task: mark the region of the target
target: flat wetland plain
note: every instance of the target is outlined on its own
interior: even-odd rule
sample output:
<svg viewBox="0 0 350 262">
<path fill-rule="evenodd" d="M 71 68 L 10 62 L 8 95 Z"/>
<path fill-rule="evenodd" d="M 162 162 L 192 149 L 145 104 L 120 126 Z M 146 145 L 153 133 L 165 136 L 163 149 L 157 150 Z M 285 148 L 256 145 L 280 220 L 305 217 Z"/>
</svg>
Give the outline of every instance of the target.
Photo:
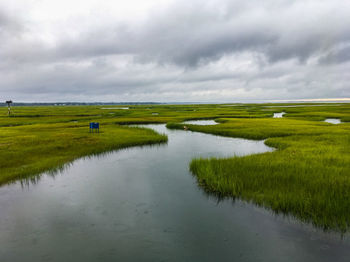
<svg viewBox="0 0 350 262">
<path fill-rule="evenodd" d="M 276 149 L 270 152 L 242 156 L 201 158 L 192 159 L 188 167 L 202 190 L 218 198 L 238 199 L 249 202 L 277 213 L 292 217 L 316 228 L 341 234 L 348 233 L 350 221 L 350 104 L 221 104 L 211 105 L 139 105 L 117 106 L 59 106 L 13 107 L 13 113 L 11 117 L 6 116 L 7 108 L 3 107 L 0 112 L 0 184 L 4 187 L 18 181 L 26 182 L 35 181 L 45 172 L 54 172 L 63 168 L 79 158 L 96 155 L 133 146 L 167 143 L 168 137 L 144 126 L 135 128 L 134 124 L 166 124 L 169 130 L 181 130 L 181 132 L 197 132 L 221 136 L 257 140 L 264 140 L 265 145 Z M 199 125 L 184 123 L 191 120 L 214 120 L 219 124 L 213 125 Z M 100 122 L 100 133 L 89 134 L 89 122 Z M 326 123 L 325 119 L 340 119 L 340 124 Z M 282 118 L 273 118 L 274 113 L 286 112 Z M 183 131 L 185 124 L 189 131 Z"/>
</svg>

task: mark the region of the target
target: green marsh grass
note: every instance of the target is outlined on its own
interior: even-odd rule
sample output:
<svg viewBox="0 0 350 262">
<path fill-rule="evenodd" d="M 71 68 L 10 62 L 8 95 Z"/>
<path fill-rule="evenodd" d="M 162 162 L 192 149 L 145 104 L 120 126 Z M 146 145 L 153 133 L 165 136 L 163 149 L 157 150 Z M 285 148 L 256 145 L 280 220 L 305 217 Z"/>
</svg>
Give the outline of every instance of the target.
<svg viewBox="0 0 350 262">
<path fill-rule="evenodd" d="M 200 185 L 207 191 L 223 196 L 238 197 L 269 208 L 276 212 L 293 215 L 305 222 L 310 222 L 319 227 L 344 231 L 348 230 L 350 222 L 350 124 L 335 125 L 319 122 L 290 119 L 248 119 L 244 120 L 236 119 L 213 126 L 201 126 L 189 125 L 190 130 L 220 135 L 253 139 L 266 139 L 265 144 L 277 148 L 274 152 L 252 155 L 244 157 L 235 157 L 224 159 L 196 159 L 191 162 L 190 167 L 191 172 L 196 176 Z M 179 124 L 168 124 L 173 128 L 180 128 Z"/>
<path fill-rule="evenodd" d="M 115 150 L 131 146 L 159 143 L 163 143 L 167 141 L 167 137 L 145 128 L 132 128 L 111 124 L 101 126 L 100 133 L 89 133 L 88 123 L 76 124 L 37 124 L 13 127 L 6 127 L 1 128 L 0 142 L 0 168 L 1 172 L 0 179 L 1 184 L 17 179 L 21 179 L 36 175 L 49 170 L 58 168 L 78 158 L 89 155 L 97 154 L 108 151 Z"/>
<path fill-rule="evenodd" d="M 194 159 L 190 165 L 190 169 L 197 179 L 199 184 L 207 191 L 224 196 L 238 197 L 284 214 L 290 214 L 302 220 L 327 229 L 348 230 L 350 222 L 350 122 L 350 104 L 235 104 L 227 105 L 130 105 L 128 110 L 115 109 L 119 106 L 59 106 L 13 107 L 13 116 L 8 117 L 6 107 L 0 108 L 0 184 L 24 178 L 33 178 L 43 172 L 57 169 L 78 158 L 131 146 L 165 142 L 167 138 L 151 130 L 126 126 L 127 124 L 166 123 L 168 128 L 183 129 L 182 121 L 200 119 L 214 119 L 220 124 L 209 126 L 186 125 L 190 130 L 218 135 L 251 139 L 266 139 L 265 143 L 276 148 L 275 152 L 222 159 Z M 98 134 L 90 134 L 88 128 L 89 121 L 100 122 L 102 131 Z M 344 123 L 337 125 L 321 122 L 327 118 L 340 118 Z M 287 112 L 283 119 L 272 119 L 273 112 Z"/>
</svg>

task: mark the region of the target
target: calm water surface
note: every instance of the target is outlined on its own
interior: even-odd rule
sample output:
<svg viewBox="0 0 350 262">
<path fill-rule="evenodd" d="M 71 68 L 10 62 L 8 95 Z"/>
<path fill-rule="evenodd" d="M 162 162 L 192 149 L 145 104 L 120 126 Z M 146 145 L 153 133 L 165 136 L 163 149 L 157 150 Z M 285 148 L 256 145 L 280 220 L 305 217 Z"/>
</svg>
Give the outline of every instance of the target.
<svg viewBox="0 0 350 262">
<path fill-rule="evenodd" d="M 220 137 L 180 130 L 167 130 L 164 125 L 150 125 L 150 127 L 169 136 L 168 145 L 136 147 L 99 156 L 78 160 L 61 172 L 55 175 L 44 174 L 37 182 L 23 187 L 18 183 L 0 188 L 0 261 L 140 261 L 319 261 L 349 261 L 350 253 L 350 243 L 347 237 L 342 238 L 335 233 L 325 233 L 308 225 L 303 225 L 293 219 L 275 215 L 265 209 L 240 201 L 225 200 L 221 201 L 204 193 L 197 185 L 195 179 L 188 171 L 189 161 L 194 157 L 198 157 L 243 155 L 273 150 L 264 145 L 262 141 L 253 141 Z"/>
<path fill-rule="evenodd" d="M 339 124 L 342 122 L 340 121 L 342 120 L 333 118 L 329 118 L 325 120 L 325 122 L 333 124 Z"/>
<path fill-rule="evenodd" d="M 273 118 L 282 118 L 285 113 L 286 112 L 283 112 L 279 113 L 274 113 Z"/>
<path fill-rule="evenodd" d="M 105 110 L 127 110 L 130 108 L 128 107 L 107 107 L 109 108 L 105 107 L 100 109 Z"/>
<path fill-rule="evenodd" d="M 182 122 L 185 124 L 201 125 L 217 125 L 218 123 L 213 120 L 190 120 L 192 121 L 188 121 Z"/>
</svg>

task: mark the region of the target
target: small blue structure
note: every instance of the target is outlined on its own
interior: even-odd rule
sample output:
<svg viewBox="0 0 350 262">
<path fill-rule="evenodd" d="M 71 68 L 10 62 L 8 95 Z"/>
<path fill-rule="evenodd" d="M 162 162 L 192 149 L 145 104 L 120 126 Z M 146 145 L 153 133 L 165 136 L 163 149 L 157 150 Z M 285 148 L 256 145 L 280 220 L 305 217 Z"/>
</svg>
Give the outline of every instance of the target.
<svg viewBox="0 0 350 262">
<path fill-rule="evenodd" d="M 99 134 L 99 123 L 97 122 L 90 122 L 90 133 L 94 131 L 94 128 Z"/>
</svg>

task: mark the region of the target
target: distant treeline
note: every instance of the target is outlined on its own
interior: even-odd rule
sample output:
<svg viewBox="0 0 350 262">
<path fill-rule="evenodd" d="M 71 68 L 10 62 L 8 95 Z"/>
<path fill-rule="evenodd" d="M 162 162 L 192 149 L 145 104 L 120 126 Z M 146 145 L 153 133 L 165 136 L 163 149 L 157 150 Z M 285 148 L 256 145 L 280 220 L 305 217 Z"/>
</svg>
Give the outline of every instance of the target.
<svg viewBox="0 0 350 262">
<path fill-rule="evenodd" d="M 142 105 L 157 104 L 161 104 L 163 103 L 153 102 L 55 102 L 51 103 L 39 102 L 35 103 L 17 102 L 13 102 L 12 106 L 70 106 L 89 105 Z M 1 104 L 0 102 L 0 106 L 7 106 L 7 104 L 3 102 Z"/>
</svg>

